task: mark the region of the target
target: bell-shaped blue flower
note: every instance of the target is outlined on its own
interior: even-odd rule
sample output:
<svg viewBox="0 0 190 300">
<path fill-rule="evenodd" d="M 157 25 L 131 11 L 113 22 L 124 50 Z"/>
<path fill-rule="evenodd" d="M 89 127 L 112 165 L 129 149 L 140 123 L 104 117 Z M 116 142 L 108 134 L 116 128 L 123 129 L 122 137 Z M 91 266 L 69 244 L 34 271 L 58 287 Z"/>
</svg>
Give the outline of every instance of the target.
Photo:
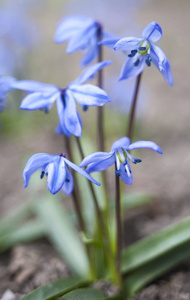
<svg viewBox="0 0 190 300">
<path fill-rule="evenodd" d="M 79 173 L 100 187 L 100 183 L 93 179 L 88 173 L 78 166 L 71 162 L 65 157 L 65 153 L 58 155 L 52 155 L 45 153 L 39 153 L 32 156 L 28 161 L 24 169 L 23 173 L 24 187 L 28 187 L 29 180 L 32 174 L 39 169 L 41 169 L 41 173 L 40 178 L 42 179 L 46 174 L 47 178 L 47 187 L 49 191 L 53 194 L 55 194 L 61 190 L 68 196 L 72 193 L 74 185 L 73 177 L 69 169 L 69 167 L 75 171 Z"/>
<path fill-rule="evenodd" d="M 122 138 L 113 143 L 110 153 L 104 152 L 97 152 L 89 155 L 81 162 L 80 167 L 86 167 L 87 165 L 86 171 L 89 173 L 99 171 L 103 171 L 115 163 L 116 163 L 116 169 L 115 173 L 127 184 L 132 185 L 133 177 L 130 166 L 129 161 L 130 160 L 135 164 L 141 162 L 141 159 L 138 159 L 132 156 L 128 151 L 136 149 L 144 148 L 148 148 L 159 153 L 159 154 L 163 154 L 163 153 L 159 146 L 153 142 L 149 141 L 138 141 L 130 144 L 130 139 L 127 137 L 122 137 Z"/>
<path fill-rule="evenodd" d="M 101 106 L 110 101 L 111 100 L 107 93 L 102 89 L 97 86 L 90 84 L 82 84 L 94 77 L 95 73 L 107 65 L 111 64 L 111 61 L 104 61 L 91 66 L 82 72 L 80 76 L 74 81 L 70 83 L 67 87 L 63 89 L 58 87 L 54 85 L 46 84 L 28 80 L 15 81 L 12 87 L 23 90 L 29 93 L 22 101 L 20 108 L 26 110 L 43 110 L 48 113 L 55 101 L 57 105 L 57 110 L 59 119 L 58 132 L 64 132 L 68 136 L 72 134 L 79 137 L 82 136 L 82 131 L 81 120 L 78 112 L 76 106 L 76 102 L 83 107 L 90 106 Z"/>
<path fill-rule="evenodd" d="M 163 76 L 169 85 L 173 85 L 173 78 L 170 66 L 168 59 L 164 53 L 159 47 L 154 45 L 153 43 L 161 39 L 162 35 L 162 29 L 160 25 L 156 22 L 152 22 L 143 30 L 142 34 L 142 38 L 130 37 L 123 38 L 116 42 L 114 46 L 113 45 L 114 50 L 120 50 L 126 54 L 127 54 L 127 59 L 125 63 L 122 68 L 119 80 L 133 78 L 139 75 L 144 69 L 146 64 L 149 68 L 152 62 L 156 66 Z M 110 39 L 101 42 L 101 44 L 108 45 L 108 46 L 113 44 L 114 40 Z"/>
<path fill-rule="evenodd" d="M 78 50 L 83 51 L 84 55 L 81 61 L 81 66 L 85 66 L 90 63 L 98 56 L 99 48 L 98 43 L 99 37 L 99 33 L 101 30 L 101 35 L 106 36 L 106 33 L 103 32 L 101 24 L 90 18 L 82 16 L 72 16 L 64 18 L 57 26 L 57 27 L 54 39 L 55 43 L 63 43 L 69 40 L 66 52 L 68 53 L 72 53 Z"/>
</svg>

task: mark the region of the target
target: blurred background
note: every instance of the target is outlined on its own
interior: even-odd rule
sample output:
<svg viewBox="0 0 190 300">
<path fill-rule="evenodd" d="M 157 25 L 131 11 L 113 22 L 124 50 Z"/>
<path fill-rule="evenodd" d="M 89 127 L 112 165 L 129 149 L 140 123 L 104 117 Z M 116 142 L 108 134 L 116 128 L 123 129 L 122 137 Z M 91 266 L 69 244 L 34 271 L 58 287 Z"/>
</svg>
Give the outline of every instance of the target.
<svg viewBox="0 0 190 300">
<path fill-rule="evenodd" d="M 190 121 L 189 80 L 190 76 L 188 56 L 190 44 L 189 39 L 190 17 L 189 19 L 190 4 L 189 0 L 158 0 L 108 0 L 67 0 L 58 0 L 54 1 L 46 0 L 1 0 L 0 5 L 0 73 L 7 76 L 14 76 L 19 79 L 29 79 L 58 85 L 64 87 L 80 75 L 81 71 L 79 61 L 81 57 L 81 53 L 65 54 L 66 44 L 55 45 L 53 41 L 56 25 L 61 19 L 68 15 L 79 14 L 89 16 L 103 23 L 106 30 L 121 37 L 132 36 L 140 37 L 142 31 L 150 22 L 155 21 L 159 23 L 163 30 L 163 38 L 157 43 L 169 58 L 174 78 L 174 87 L 168 86 L 162 76 L 154 66 L 145 69 L 138 103 L 137 124 L 134 140 L 151 140 L 155 142 L 162 148 L 164 155 L 160 156 L 148 150 L 143 150 L 137 153 L 137 157 L 142 158 L 142 163 L 132 167 L 134 178 L 133 187 L 125 186 L 126 193 L 134 191 L 144 191 L 154 196 L 154 204 L 151 213 L 142 215 L 133 225 L 138 231 L 139 237 L 149 234 L 190 214 L 190 203 L 189 199 L 190 191 L 189 177 L 190 155 L 189 147 L 190 141 Z M 0 216 L 6 215 L 10 211 L 17 207 L 19 203 L 25 202 L 29 192 L 22 188 L 22 172 L 28 158 L 35 153 L 44 152 L 54 154 L 64 152 L 63 138 L 56 135 L 54 131 L 58 120 L 55 106 L 50 113 L 19 111 L 19 105 L 25 94 L 14 92 L 8 97 L 4 111 L 0 115 Z M 114 63 L 105 70 L 105 89 L 110 95 L 113 101 L 105 107 L 106 113 L 106 151 L 110 151 L 112 143 L 124 135 L 127 124 L 127 114 L 133 93 L 134 80 L 117 82 L 125 56 L 121 53 L 105 47 L 104 52 L 104 59 L 112 59 Z M 96 140 L 94 123 L 96 118 L 95 108 L 90 108 L 86 114 L 82 113 L 84 128 L 82 141 L 90 134 Z M 112 186 L 112 174 L 110 173 L 109 182 Z M 40 183 L 46 188 L 45 180 Z"/>
</svg>

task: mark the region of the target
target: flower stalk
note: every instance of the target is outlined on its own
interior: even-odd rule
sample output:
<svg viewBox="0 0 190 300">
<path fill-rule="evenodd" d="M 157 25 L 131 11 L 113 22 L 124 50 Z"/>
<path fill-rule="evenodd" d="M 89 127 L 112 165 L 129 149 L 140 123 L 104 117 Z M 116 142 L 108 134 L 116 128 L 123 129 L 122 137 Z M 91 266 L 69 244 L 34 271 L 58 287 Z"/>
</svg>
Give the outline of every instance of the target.
<svg viewBox="0 0 190 300">
<path fill-rule="evenodd" d="M 137 78 L 136 81 L 135 91 L 134 94 L 131 107 L 129 117 L 129 121 L 127 129 L 126 136 L 131 139 L 132 137 L 133 130 L 135 117 L 135 113 L 137 104 L 137 102 L 139 91 L 142 75 L 142 73 L 140 73 Z"/>
</svg>

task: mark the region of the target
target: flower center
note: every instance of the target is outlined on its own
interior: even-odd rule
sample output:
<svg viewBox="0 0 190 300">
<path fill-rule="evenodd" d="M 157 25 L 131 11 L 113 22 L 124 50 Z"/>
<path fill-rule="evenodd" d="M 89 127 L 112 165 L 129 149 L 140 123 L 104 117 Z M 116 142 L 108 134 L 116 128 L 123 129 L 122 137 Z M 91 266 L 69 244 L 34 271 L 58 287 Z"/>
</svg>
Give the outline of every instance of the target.
<svg viewBox="0 0 190 300">
<path fill-rule="evenodd" d="M 144 40 L 140 43 L 140 45 L 138 49 L 136 49 L 132 50 L 131 53 L 127 56 L 131 58 L 135 57 L 133 58 L 135 58 L 134 64 L 133 62 L 134 66 L 138 66 L 140 62 L 140 60 L 142 56 L 146 56 L 145 60 L 145 64 L 146 63 L 148 67 L 151 66 L 151 59 L 152 61 L 150 54 L 150 43 L 148 41 Z"/>
</svg>

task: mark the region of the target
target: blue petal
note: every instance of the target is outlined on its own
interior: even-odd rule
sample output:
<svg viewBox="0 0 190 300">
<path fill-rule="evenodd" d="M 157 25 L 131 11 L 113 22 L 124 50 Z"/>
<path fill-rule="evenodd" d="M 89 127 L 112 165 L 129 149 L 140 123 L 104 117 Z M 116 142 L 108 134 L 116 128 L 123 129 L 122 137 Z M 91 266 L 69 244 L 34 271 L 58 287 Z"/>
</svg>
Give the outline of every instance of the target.
<svg viewBox="0 0 190 300">
<path fill-rule="evenodd" d="M 73 85 L 79 85 L 85 82 L 94 78 L 95 73 L 102 69 L 103 68 L 113 63 L 111 62 L 113 61 L 104 61 L 97 63 L 85 69 L 77 79 L 68 86 L 71 87 Z"/>
<path fill-rule="evenodd" d="M 115 163 L 115 153 L 113 152 L 109 152 L 111 153 L 104 153 L 107 154 L 103 157 L 105 158 L 100 159 L 100 158 L 93 162 L 86 168 L 86 171 L 89 173 L 94 172 L 98 172 L 96 171 L 100 172 L 105 170 L 109 167 Z M 94 153 L 94 155 L 97 155 L 97 153 Z"/>
<path fill-rule="evenodd" d="M 75 99 L 80 105 L 97 106 L 101 106 L 111 101 L 111 100 L 107 93 L 102 89 L 94 85 L 89 84 L 86 84 L 82 85 L 73 85 L 69 88 L 73 95 Z"/>
<path fill-rule="evenodd" d="M 66 52 L 70 54 L 78 50 L 86 48 L 88 46 L 91 39 L 92 38 L 97 34 L 97 26 L 95 22 L 90 23 L 88 26 L 81 30 L 75 35 L 73 37 L 70 41 L 67 47 L 67 48 Z"/>
<path fill-rule="evenodd" d="M 103 45 L 107 46 L 111 48 L 114 48 L 115 44 L 121 39 L 119 38 L 106 38 L 98 42 L 98 45 Z"/>
<path fill-rule="evenodd" d="M 45 169 L 47 165 L 55 159 L 55 155 L 52 155 L 44 153 L 39 153 L 34 155 L 33 155 L 28 161 L 24 169 L 23 173 L 24 187 L 27 187 L 28 185 L 29 180 L 31 175 L 40 168 Z"/>
<path fill-rule="evenodd" d="M 150 23 L 147 27 L 146 26 L 142 33 L 142 37 L 145 39 L 149 40 L 151 42 L 156 42 L 161 39 L 162 35 L 162 30 L 161 26 L 157 23 L 155 22 Z"/>
<path fill-rule="evenodd" d="M 46 93 L 39 93 L 35 92 L 31 94 L 30 94 L 23 99 L 20 106 L 20 109 L 31 110 L 46 109 L 44 110 L 49 111 L 56 100 L 59 96 L 59 92 L 58 94 L 57 92 L 52 94 Z"/>
<path fill-rule="evenodd" d="M 54 85 L 42 83 L 36 81 L 28 80 L 19 80 L 21 81 L 16 81 L 12 84 L 13 88 L 23 90 L 29 92 L 33 92 L 50 93 L 56 92 L 58 91 L 58 87 Z"/>
<path fill-rule="evenodd" d="M 152 45 L 151 46 L 151 55 L 152 61 L 156 67 L 157 67 L 162 74 L 168 84 L 172 86 L 173 84 L 173 78 L 169 61 L 168 60 L 168 59 L 164 53 L 158 46 Z"/>
<path fill-rule="evenodd" d="M 133 78 L 137 76 L 143 71 L 145 64 L 145 58 L 143 57 L 140 58 L 140 61 L 138 66 L 136 66 L 134 65 L 136 58 L 134 57 L 132 58 L 128 58 L 124 65 L 123 65 L 120 76 L 119 81 L 126 79 L 128 79 Z"/>
<path fill-rule="evenodd" d="M 71 133 L 76 136 L 81 137 L 82 135 L 82 129 L 81 124 L 76 108 L 75 100 L 74 100 L 72 92 L 68 89 L 67 88 L 65 95 L 65 111 L 64 115 L 65 121 L 64 121 L 66 129 Z"/>
<path fill-rule="evenodd" d="M 87 156 L 86 156 L 80 164 L 80 167 L 85 167 L 89 164 L 94 162 L 98 162 L 106 159 L 110 157 L 111 154 L 106 152 L 96 152 L 91 154 Z"/>
<path fill-rule="evenodd" d="M 11 91 L 13 87 L 14 82 L 16 82 L 16 79 L 13 77 L 2 77 L 4 76 L 0 77 L 0 99 L 4 99 L 9 91 Z"/>
<path fill-rule="evenodd" d="M 114 50 L 120 50 L 124 52 L 129 53 L 132 51 L 130 50 L 134 50 L 138 48 L 140 43 L 142 42 L 142 39 L 137 38 L 133 37 L 126 37 L 128 38 L 124 38 L 120 39 L 116 44 L 115 43 Z"/>
<path fill-rule="evenodd" d="M 80 51 L 85 54 L 84 55 L 80 62 L 82 68 L 83 67 L 84 67 L 92 62 L 98 55 L 99 51 L 99 47 L 97 43 L 97 36 L 94 36 L 90 41 L 88 47 L 85 49 Z"/>
<path fill-rule="evenodd" d="M 63 157 L 56 155 L 56 156 L 53 162 L 49 163 L 46 169 L 47 174 L 48 172 L 47 181 L 47 187 L 49 191 L 53 194 L 57 193 L 62 187 L 65 181 L 66 177 L 65 162 Z"/>
<path fill-rule="evenodd" d="M 127 137 L 123 137 L 113 143 L 111 150 L 111 151 L 115 151 L 119 148 L 127 148 L 127 150 L 130 144 L 130 139 Z"/>
<path fill-rule="evenodd" d="M 71 135 L 71 134 L 66 128 L 64 123 L 63 122 L 61 127 L 60 121 L 57 125 L 56 129 L 55 130 L 55 131 L 57 135 L 62 135 L 63 133 L 68 137 L 72 136 Z"/>
<path fill-rule="evenodd" d="M 61 20 L 57 26 L 55 35 L 54 40 L 57 43 L 63 43 L 73 36 L 85 26 L 85 23 L 89 23 L 90 19 L 82 16 L 70 16 L 72 17 L 63 18 L 65 19 Z"/>
<path fill-rule="evenodd" d="M 100 186 L 100 183 L 98 182 L 94 179 L 84 170 L 80 167 L 71 162 L 65 158 L 65 161 L 67 165 L 71 168 L 85 177 L 89 180 L 96 184 L 96 185 Z"/>
<path fill-rule="evenodd" d="M 66 164 L 66 179 L 61 190 L 68 196 L 70 196 L 73 190 L 74 186 L 74 182 L 73 177 Z"/>
<path fill-rule="evenodd" d="M 163 154 L 163 153 L 160 147 L 155 143 L 151 141 L 139 141 L 135 142 L 129 145 L 128 150 L 131 150 L 143 148 L 148 148 L 159 153 L 159 154 Z"/>
<path fill-rule="evenodd" d="M 127 165 L 130 173 L 130 177 L 128 174 L 125 169 L 125 168 L 124 164 L 121 164 L 121 170 L 120 179 L 124 182 L 129 185 L 132 185 L 133 179 L 133 174 L 131 172 L 131 168 L 129 163 L 127 161 Z"/>
</svg>

